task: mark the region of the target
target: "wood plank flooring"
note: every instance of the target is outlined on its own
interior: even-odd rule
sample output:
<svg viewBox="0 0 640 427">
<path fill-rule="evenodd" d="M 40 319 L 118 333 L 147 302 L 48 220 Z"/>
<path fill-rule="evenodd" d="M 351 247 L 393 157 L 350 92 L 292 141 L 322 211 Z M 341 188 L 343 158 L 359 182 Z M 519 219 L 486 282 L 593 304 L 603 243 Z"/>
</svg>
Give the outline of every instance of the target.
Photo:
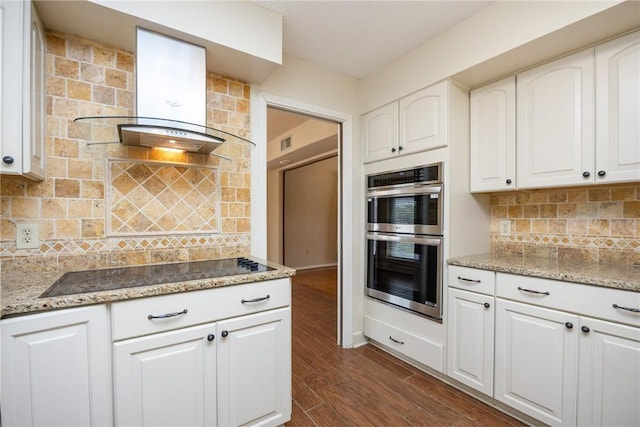
<svg viewBox="0 0 640 427">
<path fill-rule="evenodd" d="M 350 350 L 343 349 L 336 344 L 336 268 L 323 269 L 299 271 L 293 279 L 292 290 L 292 322 L 293 406 L 292 419 L 286 426 L 395 426 L 454 426 L 458 427 L 475 426 L 524 426 L 521 422 L 514 419 L 370 345 Z"/>
</svg>

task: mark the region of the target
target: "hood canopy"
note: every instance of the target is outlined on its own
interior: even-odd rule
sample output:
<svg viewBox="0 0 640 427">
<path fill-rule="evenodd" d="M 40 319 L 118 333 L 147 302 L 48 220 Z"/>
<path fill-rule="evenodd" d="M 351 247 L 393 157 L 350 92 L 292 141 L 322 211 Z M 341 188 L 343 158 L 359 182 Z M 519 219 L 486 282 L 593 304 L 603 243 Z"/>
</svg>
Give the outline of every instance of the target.
<svg viewBox="0 0 640 427">
<path fill-rule="evenodd" d="M 136 73 L 136 116 L 105 116 L 79 117 L 74 120 L 83 138 L 90 144 L 120 143 L 132 146 L 175 149 L 195 153 L 220 155 L 213 151 L 227 141 L 245 144 L 255 145 L 246 139 L 223 131 L 206 126 L 206 50 L 201 46 L 138 27 L 137 32 Z"/>
</svg>

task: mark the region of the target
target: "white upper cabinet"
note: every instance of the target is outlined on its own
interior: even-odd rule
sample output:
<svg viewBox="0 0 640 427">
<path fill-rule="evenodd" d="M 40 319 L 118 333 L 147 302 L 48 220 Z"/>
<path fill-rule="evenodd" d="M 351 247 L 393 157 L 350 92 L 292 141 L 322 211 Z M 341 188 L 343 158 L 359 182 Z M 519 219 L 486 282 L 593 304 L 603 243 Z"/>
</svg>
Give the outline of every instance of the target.
<svg viewBox="0 0 640 427">
<path fill-rule="evenodd" d="M 636 32 L 595 47 L 596 85 L 596 182 L 624 182 L 640 180 L 640 32 Z"/>
<path fill-rule="evenodd" d="M 366 163 L 384 159 L 394 156 L 397 150 L 398 144 L 398 102 L 393 102 L 362 116 L 362 126 L 364 153 L 363 161 Z"/>
<path fill-rule="evenodd" d="M 515 113 L 516 87 L 515 78 L 513 76 L 472 91 L 470 97 L 470 192 L 480 192 L 512 190 L 516 188 L 516 120 Z"/>
<path fill-rule="evenodd" d="M 444 81 L 377 109 L 362 116 L 363 163 L 367 163 L 446 146 L 448 142 L 447 136 L 448 106 L 447 98 L 448 92 L 448 82 Z"/>
<path fill-rule="evenodd" d="M 399 139 L 398 154 L 407 154 L 447 146 L 447 82 L 441 82 L 399 100 Z"/>
<path fill-rule="evenodd" d="M 41 180 L 45 178 L 45 98 L 45 38 L 44 29 L 31 1 L 20 2 L 3 0 L 0 5 L 2 23 L 0 27 L 2 36 L 1 51 L 2 59 L 0 75 L 1 120 L 0 131 L 0 142 L 1 152 L 0 173 L 18 175 L 22 175 L 31 179 Z"/>
<path fill-rule="evenodd" d="M 586 50 L 535 68 L 517 76 L 517 180 L 518 188 L 530 188 L 590 184 L 594 182 L 593 172 L 594 166 L 594 59 L 592 50 Z"/>
</svg>

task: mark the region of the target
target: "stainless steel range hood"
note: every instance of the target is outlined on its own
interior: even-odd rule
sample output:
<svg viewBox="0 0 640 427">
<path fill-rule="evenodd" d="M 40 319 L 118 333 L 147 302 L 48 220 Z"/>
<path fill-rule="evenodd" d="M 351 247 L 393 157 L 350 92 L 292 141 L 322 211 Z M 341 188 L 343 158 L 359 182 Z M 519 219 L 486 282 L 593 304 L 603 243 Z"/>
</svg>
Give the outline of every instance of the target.
<svg viewBox="0 0 640 427">
<path fill-rule="evenodd" d="M 84 138 L 89 144 L 119 142 L 125 145 L 158 148 L 167 148 L 204 154 L 208 154 L 227 141 L 234 141 L 254 145 L 246 139 L 206 126 L 207 107 L 206 94 L 206 48 L 138 27 L 137 32 L 136 77 L 136 116 L 103 116 L 81 117 L 74 120 Z"/>
</svg>

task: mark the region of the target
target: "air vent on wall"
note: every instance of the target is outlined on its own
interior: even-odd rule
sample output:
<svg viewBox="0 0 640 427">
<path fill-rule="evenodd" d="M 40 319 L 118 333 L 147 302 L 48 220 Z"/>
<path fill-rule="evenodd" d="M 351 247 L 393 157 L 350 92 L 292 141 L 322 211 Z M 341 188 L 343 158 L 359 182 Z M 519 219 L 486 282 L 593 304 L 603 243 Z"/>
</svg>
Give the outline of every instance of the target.
<svg viewBox="0 0 640 427">
<path fill-rule="evenodd" d="M 291 138 L 290 136 L 286 138 L 281 140 L 280 144 L 281 148 L 281 151 L 284 151 L 290 148 L 291 146 Z"/>
</svg>

